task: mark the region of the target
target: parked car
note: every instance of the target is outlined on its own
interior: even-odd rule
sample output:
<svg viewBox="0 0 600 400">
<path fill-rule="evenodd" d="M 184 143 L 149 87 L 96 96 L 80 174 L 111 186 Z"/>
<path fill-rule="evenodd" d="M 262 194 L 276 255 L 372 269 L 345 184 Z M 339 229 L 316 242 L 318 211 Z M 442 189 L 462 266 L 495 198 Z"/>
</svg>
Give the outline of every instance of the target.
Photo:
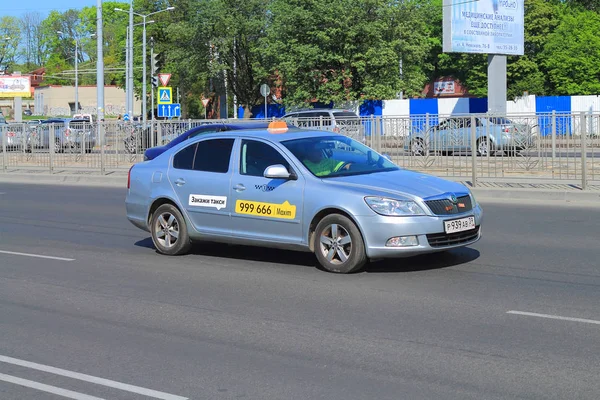
<svg viewBox="0 0 600 400">
<path fill-rule="evenodd" d="M 477 154 L 483 156 L 501 151 L 510 154 L 516 154 L 525 149 L 532 147 L 534 142 L 534 136 L 528 125 L 516 123 L 504 117 L 475 117 L 475 147 Z M 414 155 L 419 156 L 430 154 L 432 152 L 442 152 L 446 153 L 470 151 L 472 146 L 471 116 L 449 118 L 423 131 L 411 132 L 406 148 Z"/>
<path fill-rule="evenodd" d="M 175 137 L 166 144 L 162 146 L 159 146 L 147 149 L 144 153 L 144 159 L 145 161 L 154 159 L 159 155 L 182 142 L 193 138 L 199 135 L 211 133 L 244 129 L 260 129 L 258 128 L 267 129 L 269 122 L 259 122 L 257 123 L 249 123 L 227 124 L 220 123 L 203 125 L 195 127 Z"/>
<path fill-rule="evenodd" d="M 32 113 L 31 109 L 27 109 L 23 110 L 23 115 L 27 116 L 31 116 L 32 114 Z"/>
<path fill-rule="evenodd" d="M 334 132 L 355 138 L 361 137 L 363 131 L 360 117 L 354 112 L 350 110 L 336 109 L 310 109 L 291 112 L 284 115 L 281 119 L 292 125 L 302 128 L 315 128 Z"/>
<path fill-rule="evenodd" d="M 51 144 L 53 147 L 53 152 L 58 153 L 73 149 L 75 145 L 74 141 L 70 134 L 69 123 L 70 119 L 51 118 L 44 120 L 37 124 L 31 124 L 27 133 L 27 151 L 31 151 L 34 149 L 49 149 Z"/>
<path fill-rule="evenodd" d="M 184 254 L 189 250 L 192 241 L 201 240 L 300 250 L 314 252 L 321 266 L 331 272 L 346 273 L 358 271 L 371 259 L 408 256 L 441 251 L 473 244 L 481 238 L 482 210 L 466 186 L 437 177 L 400 168 L 372 149 L 347 136 L 316 130 L 290 129 L 281 121 L 274 121 L 269 129 L 252 129 L 204 134 L 181 142 L 149 161 L 135 164 L 129 171 L 125 203 L 127 217 L 135 226 L 150 232 L 154 244 L 159 253 L 170 255 Z"/>
<path fill-rule="evenodd" d="M 80 151 L 83 147 L 86 153 L 90 153 L 96 145 L 97 132 L 90 120 L 86 119 L 73 119 L 68 122 L 69 137 L 76 150 Z"/>
<path fill-rule="evenodd" d="M 3 116 L 0 115 L 0 150 L 1 152 L 5 146 L 7 151 L 17 150 L 21 150 L 24 144 L 23 133 L 23 124 L 8 123 Z M 6 145 L 3 144 L 6 137 Z"/>
</svg>

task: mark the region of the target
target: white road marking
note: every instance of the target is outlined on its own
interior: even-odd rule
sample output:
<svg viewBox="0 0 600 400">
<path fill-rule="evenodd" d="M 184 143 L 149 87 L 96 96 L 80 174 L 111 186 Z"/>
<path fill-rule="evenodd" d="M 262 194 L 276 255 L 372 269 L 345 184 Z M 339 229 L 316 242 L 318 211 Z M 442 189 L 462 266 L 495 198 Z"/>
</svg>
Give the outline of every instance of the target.
<svg viewBox="0 0 600 400">
<path fill-rule="evenodd" d="M 7 251 L 0 250 L 0 253 L 6 254 L 23 256 L 39 258 L 56 260 L 63 261 L 75 261 L 75 259 L 59 257 L 49 256 L 36 254 L 26 253 Z"/>
<path fill-rule="evenodd" d="M 142 395 L 164 400 L 188 400 L 188 398 L 175 395 L 119 382 L 80 373 L 58 368 L 36 363 L 0 355 L 0 362 L 16 365 L 37 370 L 92 383 Z"/>
<path fill-rule="evenodd" d="M 600 325 L 600 321 L 596 320 L 577 318 L 570 317 L 566 317 L 554 315 L 543 314 L 511 310 L 506 313 L 509 314 L 513 314 L 527 316 L 538 317 L 543 318 L 560 320 L 578 322 Z"/>
<path fill-rule="evenodd" d="M 34 381 L 23 379 L 21 378 L 3 374 L 0 373 L 0 380 L 18 385 L 27 387 L 32 388 L 37 390 L 54 394 L 64 397 L 72 399 L 81 400 L 104 400 L 104 399 L 84 394 L 77 392 L 64 389 L 49 385 L 44 384 Z"/>
</svg>

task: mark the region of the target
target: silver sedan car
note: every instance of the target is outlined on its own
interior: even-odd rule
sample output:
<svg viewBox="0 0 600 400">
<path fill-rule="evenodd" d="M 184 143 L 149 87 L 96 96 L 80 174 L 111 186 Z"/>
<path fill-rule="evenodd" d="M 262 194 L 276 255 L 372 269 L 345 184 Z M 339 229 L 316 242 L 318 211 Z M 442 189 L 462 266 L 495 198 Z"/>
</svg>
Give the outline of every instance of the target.
<svg viewBox="0 0 600 400">
<path fill-rule="evenodd" d="M 136 164 L 129 171 L 126 205 L 127 217 L 134 225 L 151 233 L 157 251 L 166 255 L 178 255 L 188 252 L 192 242 L 202 240 L 309 251 L 314 253 L 321 266 L 330 272 L 347 273 L 360 271 L 370 259 L 401 257 L 441 251 L 473 244 L 481 238 L 482 210 L 467 187 L 458 183 L 400 168 L 372 149 L 348 137 L 330 132 L 289 128 L 281 121 L 276 121 L 267 129 L 242 130 L 203 135 L 175 146 L 152 160 Z"/>
</svg>

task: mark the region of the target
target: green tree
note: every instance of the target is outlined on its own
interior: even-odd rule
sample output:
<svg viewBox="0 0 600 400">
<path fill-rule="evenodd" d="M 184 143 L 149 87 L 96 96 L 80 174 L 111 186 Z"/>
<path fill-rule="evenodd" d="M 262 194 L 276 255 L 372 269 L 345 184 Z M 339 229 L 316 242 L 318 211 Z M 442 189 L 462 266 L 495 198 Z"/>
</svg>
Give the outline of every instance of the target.
<svg viewBox="0 0 600 400">
<path fill-rule="evenodd" d="M 600 14 L 590 11 L 580 11 L 576 10 L 565 14 L 555 31 L 550 34 L 541 56 L 548 75 L 552 94 L 561 95 L 588 95 L 600 93 L 600 34 Z"/>
<path fill-rule="evenodd" d="M 508 81 L 508 87 L 507 94 L 509 99 L 520 96 L 526 91 L 532 94 L 541 95 L 549 94 L 550 89 L 543 63 L 542 52 L 550 35 L 560 23 L 562 4 L 543 0 L 526 0 L 524 18 L 525 31 L 524 56 L 510 56 L 507 67 Z"/>
<path fill-rule="evenodd" d="M 0 17 L 0 71 L 4 71 L 8 69 L 12 70 L 15 63 L 18 52 L 18 46 L 21 34 L 20 23 L 16 17 L 9 16 Z"/>
<path fill-rule="evenodd" d="M 209 76 L 213 79 L 211 91 L 215 89 L 225 90 L 217 84 L 226 78 L 228 86 L 228 91 L 236 96 L 238 102 L 247 110 L 262 100 L 259 90 L 260 85 L 264 83 L 274 84 L 277 78 L 272 62 L 264 48 L 265 31 L 270 0 L 249 0 L 242 2 L 231 0 L 216 0 L 211 3 L 212 7 L 211 12 L 213 17 L 208 19 L 209 39 L 210 47 L 209 51 L 208 66 Z"/>
<path fill-rule="evenodd" d="M 286 104 L 302 104 L 313 101 L 341 103 L 364 98 L 395 98 L 401 87 L 398 52 L 401 44 L 397 28 L 390 25 L 396 15 L 398 2 L 381 0 L 344 0 L 333 2 L 322 0 L 273 0 L 264 48 L 277 71 L 287 92 Z"/>
</svg>

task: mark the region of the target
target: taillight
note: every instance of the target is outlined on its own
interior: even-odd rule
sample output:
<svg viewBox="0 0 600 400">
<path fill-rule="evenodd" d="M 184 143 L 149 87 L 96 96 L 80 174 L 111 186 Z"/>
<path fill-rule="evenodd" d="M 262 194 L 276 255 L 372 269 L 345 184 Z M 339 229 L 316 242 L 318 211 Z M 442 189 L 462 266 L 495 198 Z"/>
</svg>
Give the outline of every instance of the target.
<svg viewBox="0 0 600 400">
<path fill-rule="evenodd" d="M 15 135 L 15 133 L 13 132 L 8 132 L 7 135 L 9 137 L 14 137 Z"/>
<path fill-rule="evenodd" d="M 69 136 L 70 132 L 70 129 L 65 129 L 65 136 Z"/>
<path fill-rule="evenodd" d="M 131 175 L 131 170 L 132 170 L 134 166 L 131 166 L 128 173 L 127 185 L 127 189 L 130 189 Z"/>
</svg>

